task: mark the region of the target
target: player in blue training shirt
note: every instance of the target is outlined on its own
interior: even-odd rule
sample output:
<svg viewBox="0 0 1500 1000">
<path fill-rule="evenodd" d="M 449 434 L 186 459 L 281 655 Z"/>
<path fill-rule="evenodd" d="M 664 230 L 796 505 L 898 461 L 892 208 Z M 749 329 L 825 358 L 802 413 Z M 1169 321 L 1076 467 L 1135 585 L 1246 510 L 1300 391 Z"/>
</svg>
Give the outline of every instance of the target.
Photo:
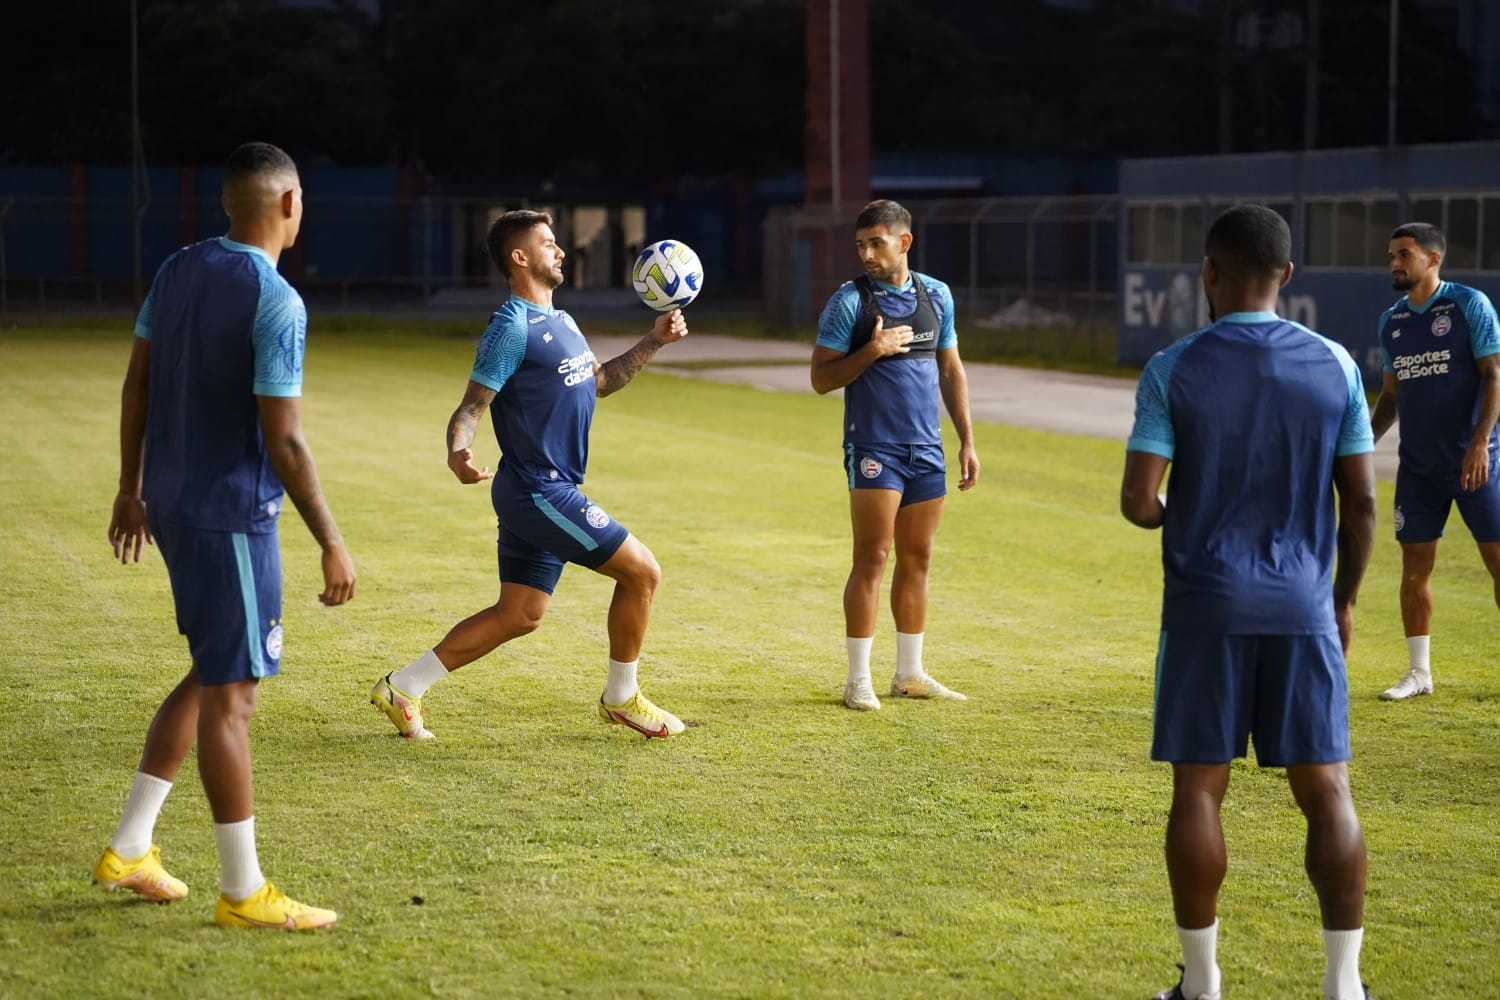
<svg viewBox="0 0 1500 1000">
<path fill-rule="evenodd" d="M 331 925 L 337 914 L 291 900 L 264 879 L 257 860 L 248 726 L 256 705 L 258 681 L 279 672 L 283 641 L 278 519 L 285 492 L 322 548 L 323 604 L 340 605 L 355 596 L 355 569 L 326 503 L 298 420 L 307 316 L 301 299 L 276 271 L 276 261 L 299 235 L 303 197 L 295 163 L 278 147 L 252 142 L 235 150 L 223 166 L 223 204 L 230 218 L 228 235 L 180 249 L 161 266 L 141 309 L 122 395 L 120 484 L 108 531 L 117 559 L 139 561 L 143 541 L 158 545 L 169 574 L 179 629 L 186 636 L 193 662 L 187 674 L 157 710 L 118 829 L 94 870 L 95 880 L 111 889 L 125 887 L 159 902 L 183 897 L 188 887 L 164 870 L 152 835 L 159 812 L 186 753 L 197 741 L 199 770 L 211 810 L 222 873 L 214 920 L 225 926 L 306 929 Z"/>
<path fill-rule="evenodd" d="M 609 655 L 607 682 L 596 711 L 603 721 L 628 727 L 648 737 L 668 737 L 684 730 L 683 722 L 646 699 L 636 682 L 637 665 L 661 568 L 648 548 L 581 491 L 587 463 L 588 435 L 596 400 L 623 388 L 663 346 L 687 336 L 686 320 L 677 309 L 660 315 L 649 334 L 626 353 L 600 366 L 571 316 L 552 307 L 553 291 L 562 284 L 564 251 L 557 245 L 548 213 L 518 209 L 498 218 L 487 239 L 490 255 L 510 283 L 511 297 L 494 315 L 482 337 L 465 396 L 451 418 L 447 434 L 449 467 L 463 484 L 492 480 L 492 499 L 499 523 L 498 553 L 500 588 L 498 602 L 455 625 L 439 644 L 402 669 L 377 680 L 370 695 L 405 738 L 428 738 L 420 701 L 431 686 L 447 674 L 538 628 L 566 562 L 577 563 L 613 579 L 616 584 L 608 615 Z M 495 473 L 474 466 L 472 447 L 478 424 L 489 408 L 502 457 Z"/>
<path fill-rule="evenodd" d="M 1291 273 L 1289 227 L 1265 206 L 1243 204 L 1216 217 L 1207 235 L 1202 281 L 1215 322 L 1154 355 L 1141 376 L 1121 491 L 1121 513 L 1136 526 L 1163 529 L 1164 599 L 1157 666 L 1152 758 L 1173 764 L 1173 799 L 1166 832 L 1166 861 L 1185 966 L 1181 982 L 1156 1000 L 1219 998 L 1217 895 L 1228 868 L 1219 814 L 1233 758 L 1245 756 L 1252 737 L 1259 765 L 1283 768 L 1307 823 L 1306 869 L 1319 898 L 1327 960 L 1322 991 L 1334 1000 L 1364 997 L 1357 964 L 1362 934 L 1366 852 L 1347 777 L 1350 752 L 1345 657 L 1353 628 L 1351 610 L 1371 552 L 1375 519 L 1373 443 L 1362 380 L 1344 348 L 1272 312 Z M 1165 501 L 1157 493 L 1171 464 Z"/>
<path fill-rule="evenodd" d="M 890 600 L 897 633 L 896 667 L 890 690 L 894 697 L 966 700 L 925 673 L 922 661 L 932 544 L 940 520 L 946 488 L 938 401 L 944 402 L 959 437 L 959 490 L 969 490 L 981 471 L 974 442 L 966 375 L 958 351 L 951 292 L 943 282 L 910 270 L 907 257 L 913 240 L 910 213 L 894 201 L 878 200 L 866 205 L 856 219 L 856 249 L 866 274 L 839 287 L 823 310 L 811 363 L 811 384 L 820 395 L 843 387 L 845 404 L 843 447 L 853 534 L 853 561 L 843 596 L 848 670 L 842 698 L 849 708 L 869 711 L 881 708 L 870 678 L 870 658 L 885 564 L 893 543 L 897 554 Z"/>
<path fill-rule="evenodd" d="M 1441 231 L 1428 223 L 1408 223 L 1393 231 L 1388 250 L 1393 287 L 1407 294 L 1380 316 L 1379 335 L 1384 361 L 1383 387 L 1371 417 L 1377 440 L 1400 417 L 1401 428 L 1394 522 L 1404 561 L 1399 598 L 1409 657 L 1408 673 L 1380 697 L 1395 701 L 1433 692 L 1429 653 L 1433 601 L 1430 581 L 1439 542 L 1452 506 L 1456 503 L 1494 582 L 1495 601 L 1500 605 L 1500 470 L 1497 466 L 1497 419 L 1500 415 L 1500 322 L 1489 299 L 1477 289 L 1439 279 L 1439 270 L 1447 244 Z"/>
</svg>

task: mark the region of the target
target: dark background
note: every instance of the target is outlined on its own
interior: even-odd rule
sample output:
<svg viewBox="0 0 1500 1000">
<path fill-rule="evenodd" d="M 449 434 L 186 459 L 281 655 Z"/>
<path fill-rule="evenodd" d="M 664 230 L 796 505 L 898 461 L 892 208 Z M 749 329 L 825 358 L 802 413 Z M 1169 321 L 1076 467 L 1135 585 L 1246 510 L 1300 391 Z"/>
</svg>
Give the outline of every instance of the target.
<svg viewBox="0 0 1500 1000">
<path fill-rule="evenodd" d="M 413 165 L 429 176 L 556 181 L 798 173 L 803 164 L 805 6 L 795 0 L 533 0 L 373 0 L 298 4 L 253 0 L 139 0 L 140 107 L 145 160 L 155 163 L 215 163 L 247 136 L 275 141 L 304 163 Z M 1304 148 L 1307 47 L 1245 49 L 1226 36 L 1225 4 L 1120 1 L 1083 6 L 985 0 L 869 0 L 873 148 L 882 153 L 1168 155 Z M 1 163 L 126 162 L 130 159 L 130 4 L 121 0 L 49 0 L 5 4 L 0 12 Z M 1322 0 L 1315 146 L 1383 145 L 1386 139 L 1387 0 Z M 1476 111 L 1474 67 L 1460 46 L 1452 4 L 1406 2 L 1401 19 L 1400 143 L 1493 139 L 1498 131 Z M 1306 11 L 1307 4 L 1238 0 L 1228 13 Z"/>
</svg>

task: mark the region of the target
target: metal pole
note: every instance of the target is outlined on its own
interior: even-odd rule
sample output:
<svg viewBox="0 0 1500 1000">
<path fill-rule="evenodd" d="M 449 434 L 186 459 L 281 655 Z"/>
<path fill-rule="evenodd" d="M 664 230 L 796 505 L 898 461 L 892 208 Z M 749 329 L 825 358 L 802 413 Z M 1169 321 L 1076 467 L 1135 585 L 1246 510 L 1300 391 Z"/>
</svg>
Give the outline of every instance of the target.
<svg viewBox="0 0 1500 1000">
<path fill-rule="evenodd" d="M 1387 116 L 1387 146 L 1392 148 L 1396 147 L 1397 131 L 1398 44 L 1399 32 L 1399 0 L 1390 0 L 1388 65 Z"/>
<path fill-rule="evenodd" d="M 131 200 L 132 208 L 132 241 L 133 253 L 132 286 L 134 303 L 138 308 L 143 301 L 141 211 L 140 196 L 142 187 L 140 175 L 141 163 L 141 142 L 139 108 L 138 10 L 138 0 L 131 0 L 130 17 L 130 82 L 131 98 L 132 186 Z"/>
<path fill-rule="evenodd" d="M 1231 152 L 1232 140 L 1231 118 L 1232 108 L 1230 61 L 1232 50 L 1233 0 L 1224 0 L 1221 16 L 1219 72 L 1218 84 L 1219 88 L 1219 154 L 1225 154 Z"/>
<path fill-rule="evenodd" d="M 839 0 L 830 0 L 829 8 L 830 90 L 830 155 L 832 212 L 835 217 L 841 216 L 840 105 L 841 101 L 840 84 L 839 20 Z"/>
<path fill-rule="evenodd" d="M 1306 71 L 1304 101 L 1304 149 L 1310 150 L 1316 148 L 1319 107 L 1320 69 L 1320 0 L 1308 0 L 1306 47 Z"/>
<path fill-rule="evenodd" d="M 8 319 L 8 272 L 6 254 L 6 220 L 13 203 L 13 199 L 7 199 L 0 211 L 0 320 Z"/>
</svg>

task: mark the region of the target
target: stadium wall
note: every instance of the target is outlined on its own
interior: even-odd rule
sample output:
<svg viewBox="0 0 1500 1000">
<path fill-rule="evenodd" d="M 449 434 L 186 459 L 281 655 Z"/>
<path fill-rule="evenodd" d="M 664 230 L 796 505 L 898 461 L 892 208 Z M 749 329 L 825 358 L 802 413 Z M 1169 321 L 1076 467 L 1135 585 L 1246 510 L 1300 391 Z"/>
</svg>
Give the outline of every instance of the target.
<svg viewBox="0 0 1500 1000">
<path fill-rule="evenodd" d="M 1292 229 L 1295 272 L 1277 311 L 1344 344 L 1361 364 L 1368 382 L 1377 384 L 1382 370 L 1375 321 L 1397 296 L 1389 282 L 1385 256 L 1390 230 L 1404 221 L 1422 220 L 1442 226 L 1450 242 L 1443 277 L 1474 286 L 1500 302 L 1500 142 L 1121 161 L 1120 190 L 1123 208 L 1118 247 L 1118 361 L 1141 366 L 1156 351 L 1209 321 L 1199 282 L 1203 236 L 1215 213 L 1237 202 L 1263 202 L 1283 214 Z"/>
</svg>

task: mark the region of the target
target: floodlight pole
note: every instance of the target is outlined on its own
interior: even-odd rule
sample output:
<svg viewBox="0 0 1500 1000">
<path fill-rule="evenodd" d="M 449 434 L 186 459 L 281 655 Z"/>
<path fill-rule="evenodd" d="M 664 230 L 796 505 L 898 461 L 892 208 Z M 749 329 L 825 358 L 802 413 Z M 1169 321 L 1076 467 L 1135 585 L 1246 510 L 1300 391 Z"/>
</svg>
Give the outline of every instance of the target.
<svg viewBox="0 0 1500 1000">
<path fill-rule="evenodd" d="M 831 216 L 837 219 L 841 213 L 841 195 L 840 100 L 839 1 L 829 0 L 830 111 L 829 134 L 830 138 L 831 198 Z"/>
<path fill-rule="evenodd" d="M 141 190 L 141 144 L 139 106 L 138 10 L 138 0 L 131 0 L 130 15 L 130 58 L 132 177 L 131 193 L 132 239 L 133 253 L 132 286 L 134 302 L 138 308 L 143 299 L 142 282 L 142 247 L 140 194 Z"/>
<path fill-rule="evenodd" d="M 1387 119 L 1387 146 L 1393 149 L 1396 145 L 1397 129 L 1397 96 L 1398 78 L 1399 0 L 1390 0 L 1388 64 Z"/>
</svg>

